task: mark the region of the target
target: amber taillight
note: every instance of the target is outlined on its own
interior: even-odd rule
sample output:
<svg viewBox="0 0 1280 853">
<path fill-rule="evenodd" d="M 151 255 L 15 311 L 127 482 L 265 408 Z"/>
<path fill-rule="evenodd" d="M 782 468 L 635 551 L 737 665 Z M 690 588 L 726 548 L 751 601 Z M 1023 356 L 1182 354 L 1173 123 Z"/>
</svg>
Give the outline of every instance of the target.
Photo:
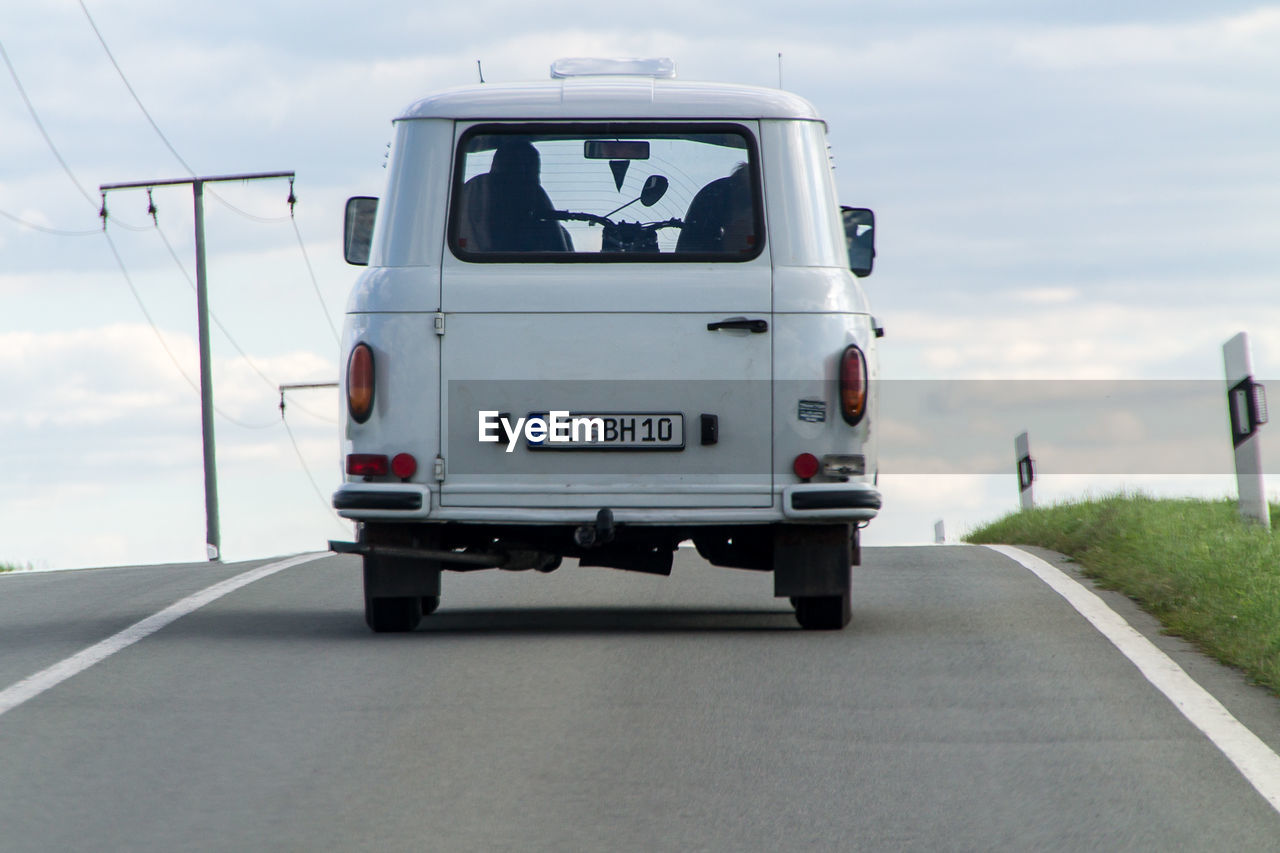
<svg viewBox="0 0 1280 853">
<path fill-rule="evenodd" d="M 858 424 L 865 414 L 868 389 L 868 378 L 866 361 L 863 352 L 855 345 L 848 345 L 841 355 L 839 369 L 839 385 L 841 414 L 846 423 L 852 426 Z"/>
<path fill-rule="evenodd" d="M 349 358 L 347 370 L 347 387 L 348 407 L 351 418 L 358 423 L 363 423 L 368 420 L 373 410 L 375 381 L 374 356 L 372 350 L 367 344 L 360 342 L 353 348 Z"/>
</svg>

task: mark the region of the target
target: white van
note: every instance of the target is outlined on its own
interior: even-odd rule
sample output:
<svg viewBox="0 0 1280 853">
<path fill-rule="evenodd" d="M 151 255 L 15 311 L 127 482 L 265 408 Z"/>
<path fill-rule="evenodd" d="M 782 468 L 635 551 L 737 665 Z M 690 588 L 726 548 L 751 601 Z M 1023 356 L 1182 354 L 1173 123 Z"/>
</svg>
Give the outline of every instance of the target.
<svg viewBox="0 0 1280 853">
<path fill-rule="evenodd" d="M 675 548 L 687 540 L 713 565 L 773 572 L 775 596 L 791 599 L 803 628 L 840 629 L 850 621 L 850 568 L 859 561 L 859 529 L 877 514 L 875 408 L 877 328 L 857 277 L 871 273 L 874 231 L 871 211 L 838 206 L 823 122 L 808 102 L 782 90 L 675 80 L 670 60 L 559 60 L 548 82 L 451 88 L 416 102 L 397 121 L 385 197 L 352 199 L 347 206 L 346 260 L 368 266 L 351 293 L 344 330 L 342 453 L 346 478 L 332 499 L 338 513 L 358 522 L 359 541 L 330 547 L 363 556 L 366 622 L 375 631 L 410 631 L 439 604 L 441 570 L 554 570 L 566 556 L 582 564 L 669 575 Z"/>
</svg>

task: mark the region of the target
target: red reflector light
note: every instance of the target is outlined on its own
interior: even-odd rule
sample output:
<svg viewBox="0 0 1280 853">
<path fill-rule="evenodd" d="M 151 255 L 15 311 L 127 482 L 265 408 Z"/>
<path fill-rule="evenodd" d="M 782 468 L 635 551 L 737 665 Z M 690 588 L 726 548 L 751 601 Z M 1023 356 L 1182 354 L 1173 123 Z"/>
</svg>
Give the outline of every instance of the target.
<svg viewBox="0 0 1280 853">
<path fill-rule="evenodd" d="M 348 455 L 346 470 L 349 475 L 358 476 L 382 476 L 388 474 L 388 456 L 381 454 L 367 454 L 357 453 Z"/>
<path fill-rule="evenodd" d="M 841 414 L 846 423 L 852 426 L 858 424 L 865 413 L 868 388 L 868 379 L 866 362 L 863 352 L 855 345 L 848 345 L 841 355 L 839 369 L 839 385 Z"/>
<path fill-rule="evenodd" d="M 408 453 L 400 453 L 393 457 L 391 461 L 391 470 L 394 475 L 401 479 L 407 479 L 413 476 L 417 469 L 417 462 L 415 457 Z"/>
<path fill-rule="evenodd" d="M 347 370 L 347 390 L 349 414 L 358 423 L 364 423 L 371 416 L 374 400 L 374 359 L 372 349 L 362 341 L 354 347 L 350 355 Z"/>
<path fill-rule="evenodd" d="M 808 480 L 815 476 L 819 471 L 820 465 L 818 458 L 814 455 L 810 453 L 801 453 L 793 460 L 793 470 L 798 477 L 803 480 Z"/>
</svg>

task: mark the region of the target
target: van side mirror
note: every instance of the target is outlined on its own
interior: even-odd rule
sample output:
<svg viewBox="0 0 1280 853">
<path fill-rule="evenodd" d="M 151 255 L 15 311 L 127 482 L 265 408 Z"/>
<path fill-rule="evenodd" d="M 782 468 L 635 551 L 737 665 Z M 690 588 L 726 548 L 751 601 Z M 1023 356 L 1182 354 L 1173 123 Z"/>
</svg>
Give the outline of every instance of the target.
<svg viewBox="0 0 1280 853">
<path fill-rule="evenodd" d="M 841 210 L 849 264 L 852 271 L 857 277 L 865 277 L 871 275 L 875 254 L 875 224 L 873 211 L 869 209 L 842 206 Z"/>
<path fill-rule="evenodd" d="M 347 200 L 345 212 L 344 235 L 344 256 L 347 263 L 355 265 L 368 265 L 373 231 L 379 199 L 372 197 L 353 197 Z"/>
</svg>

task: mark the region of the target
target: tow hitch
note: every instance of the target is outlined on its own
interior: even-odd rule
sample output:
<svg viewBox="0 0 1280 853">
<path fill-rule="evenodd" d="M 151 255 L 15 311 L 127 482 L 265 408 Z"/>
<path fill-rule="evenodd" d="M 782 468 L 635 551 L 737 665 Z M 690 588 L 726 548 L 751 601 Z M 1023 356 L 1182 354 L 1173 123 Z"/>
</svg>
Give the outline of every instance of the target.
<svg viewBox="0 0 1280 853">
<path fill-rule="evenodd" d="M 593 548 L 605 545 L 613 541 L 615 533 L 615 528 L 612 510 L 606 507 L 599 510 L 594 523 L 581 525 L 575 529 L 573 536 L 575 543 L 582 548 Z"/>
</svg>

